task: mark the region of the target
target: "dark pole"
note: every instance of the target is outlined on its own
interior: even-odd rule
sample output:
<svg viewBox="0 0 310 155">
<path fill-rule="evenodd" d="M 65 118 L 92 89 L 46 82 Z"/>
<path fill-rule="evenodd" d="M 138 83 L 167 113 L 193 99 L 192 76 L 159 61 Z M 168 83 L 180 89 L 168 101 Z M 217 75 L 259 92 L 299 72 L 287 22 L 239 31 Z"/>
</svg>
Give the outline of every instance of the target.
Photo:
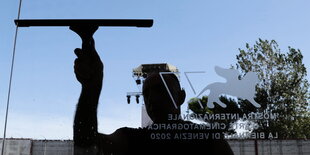
<svg viewBox="0 0 310 155">
<path fill-rule="evenodd" d="M 2 145 L 1 155 L 4 155 L 5 146 L 6 134 L 7 124 L 9 109 L 10 101 L 11 87 L 13 76 L 14 67 L 15 57 L 16 45 L 18 33 L 18 25 L 17 25 L 15 30 L 15 34 L 13 46 L 13 51 L 11 65 L 10 75 L 8 91 L 7 101 L 6 108 L 6 113 L 5 118 L 4 129 Z M 19 3 L 18 15 L 17 19 L 21 18 L 20 17 L 22 2 L 22 0 L 20 0 Z"/>
</svg>

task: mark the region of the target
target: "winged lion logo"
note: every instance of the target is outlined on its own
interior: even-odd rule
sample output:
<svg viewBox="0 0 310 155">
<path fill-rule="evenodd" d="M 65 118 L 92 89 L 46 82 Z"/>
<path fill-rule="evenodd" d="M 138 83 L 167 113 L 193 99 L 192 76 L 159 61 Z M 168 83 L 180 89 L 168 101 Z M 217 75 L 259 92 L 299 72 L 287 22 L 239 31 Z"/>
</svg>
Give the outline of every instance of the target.
<svg viewBox="0 0 310 155">
<path fill-rule="evenodd" d="M 214 108 L 214 103 L 218 103 L 221 107 L 226 108 L 227 106 L 226 104 L 222 103 L 219 99 L 220 95 L 229 95 L 242 98 L 248 100 L 253 105 L 258 108 L 261 107 L 254 99 L 256 91 L 255 92 L 255 87 L 256 85 L 259 81 L 258 76 L 253 72 L 248 72 L 242 79 L 238 79 L 239 74 L 238 70 L 232 69 L 226 69 L 216 66 L 215 68 L 215 72 L 220 76 L 225 78 L 226 82 L 225 83 L 219 82 L 212 83 L 206 86 L 197 96 L 198 97 L 204 93 L 205 91 L 210 90 L 210 94 L 208 96 L 208 100 L 207 107 L 210 108 Z"/>
</svg>

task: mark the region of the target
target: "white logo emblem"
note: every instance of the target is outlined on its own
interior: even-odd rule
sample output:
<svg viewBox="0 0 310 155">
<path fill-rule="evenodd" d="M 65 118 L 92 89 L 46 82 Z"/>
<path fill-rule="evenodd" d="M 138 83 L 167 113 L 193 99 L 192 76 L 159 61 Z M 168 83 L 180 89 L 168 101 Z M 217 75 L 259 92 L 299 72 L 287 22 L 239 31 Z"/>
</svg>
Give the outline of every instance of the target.
<svg viewBox="0 0 310 155">
<path fill-rule="evenodd" d="M 258 76 L 253 72 L 248 72 L 240 81 L 238 78 L 239 74 L 238 70 L 232 69 L 224 69 L 217 66 L 215 68 L 215 72 L 220 76 L 225 78 L 226 82 L 225 83 L 217 82 L 207 85 L 197 96 L 198 97 L 207 90 L 210 90 L 210 94 L 208 96 L 208 100 L 207 107 L 210 108 L 214 108 L 214 102 L 215 102 L 224 108 L 228 106 L 219 100 L 220 95 L 229 95 L 242 98 L 242 99 L 246 99 L 250 102 L 256 107 L 258 108 L 261 106 L 254 100 L 255 94 L 255 87 L 256 85 L 259 81 Z"/>
<path fill-rule="evenodd" d="M 226 69 L 216 66 L 215 68 L 215 72 L 220 76 L 225 78 L 226 82 L 225 83 L 219 82 L 212 83 L 208 85 L 198 93 L 197 98 L 202 95 L 205 91 L 210 90 L 210 94 L 208 96 L 208 100 L 207 107 L 209 108 L 213 108 L 215 107 L 214 103 L 216 103 L 222 107 L 225 108 L 228 106 L 219 100 L 221 99 L 219 99 L 221 95 L 228 95 L 237 97 L 248 100 L 251 104 L 257 108 L 261 107 L 254 99 L 256 91 L 255 88 L 256 85 L 259 81 L 258 76 L 253 72 L 248 72 L 243 78 L 239 80 L 239 74 L 238 70 L 232 69 Z M 172 100 L 175 107 L 177 108 L 175 101 L 172 96 L 164 79 L 161 74 L 175 74 L 171 72 L 161 72 L 160 75 L 165 86 Z M 205 73 L 203 72 L 185 72 L 185 76 L 187 79 L 195 95 L 197 93 L 196 92 L 191 83 L 187 75 L 187 73 Z M 203 107 L 199 100 L 198 101 L 200 105 L 202 109 Z"/>
</svg>

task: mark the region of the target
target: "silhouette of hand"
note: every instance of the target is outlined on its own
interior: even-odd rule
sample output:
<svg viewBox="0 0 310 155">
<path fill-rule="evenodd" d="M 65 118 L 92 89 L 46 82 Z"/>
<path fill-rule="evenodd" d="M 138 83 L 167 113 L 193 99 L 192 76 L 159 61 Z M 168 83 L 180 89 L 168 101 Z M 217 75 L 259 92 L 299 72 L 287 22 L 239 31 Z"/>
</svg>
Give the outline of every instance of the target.
<svg viewBox="0 0 310 155">
<path fill-rule="evenodd" d="M 102 63 L 98 54 L 94 48 L 91 48 L 87 50 L 78 48 L 74 50 L 74 51 L 77 57 L 74 64 L 74 69 L 77 80 L 81 83 L 83 88 L 97 89 L 101 90 L 102 85 L 103 73 L 103 63 Z"/>
</svg>

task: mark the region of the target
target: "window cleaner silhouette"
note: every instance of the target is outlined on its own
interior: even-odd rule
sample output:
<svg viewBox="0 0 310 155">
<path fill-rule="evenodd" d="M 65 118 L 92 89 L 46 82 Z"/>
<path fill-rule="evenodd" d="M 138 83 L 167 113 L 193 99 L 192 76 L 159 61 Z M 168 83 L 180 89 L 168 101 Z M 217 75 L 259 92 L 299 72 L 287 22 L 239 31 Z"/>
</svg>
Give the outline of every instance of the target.
<svg viewBox="0 0 310 155">
<path fill-rule="evenodd" d="M 154 124 L 146 128 L 129 128 L 125 127 L 118 129 L 113 134 L 104 134 L 98 132 L 97 117 L 97 110 L 99 98 L 102 86 L 103 74 L 103 64 L 96 50 L 93 35 L 98 28 L 97 26 L 71 26 L 70 29 L 78 34 L 82 40 L 82 49 L 77 48 L 74 51 L 77 57 L 74 63 L 74 70 L 77 80 L 81 83 L 82 88 L 79 100 L 77 106 L 74 121 L 74 155 L 81 155 L 126 154 L 130 155 L 133 154 L 191 154 L 226 155 L 231 155 L 233 153 L 228 143 L 224 140 L 222 135 L 214 139 L 215 134 L 221 132 L 220 130 L 210 130 L 191 128 L 194 124 L 190 122 L 181 120 L 169 120 L 169 114 L 180 115 L 180 107 L 183 103 L 185 98 L 185 91 L 181 89 L 179 81 L 175 75 L 164 75 L 164 78 L 178 107 L 179 108 L 175 108 L 160 77 L 159 73 L 155 72 L 146 77 L 142 91 L 147 112 Z"/>
</svg>

